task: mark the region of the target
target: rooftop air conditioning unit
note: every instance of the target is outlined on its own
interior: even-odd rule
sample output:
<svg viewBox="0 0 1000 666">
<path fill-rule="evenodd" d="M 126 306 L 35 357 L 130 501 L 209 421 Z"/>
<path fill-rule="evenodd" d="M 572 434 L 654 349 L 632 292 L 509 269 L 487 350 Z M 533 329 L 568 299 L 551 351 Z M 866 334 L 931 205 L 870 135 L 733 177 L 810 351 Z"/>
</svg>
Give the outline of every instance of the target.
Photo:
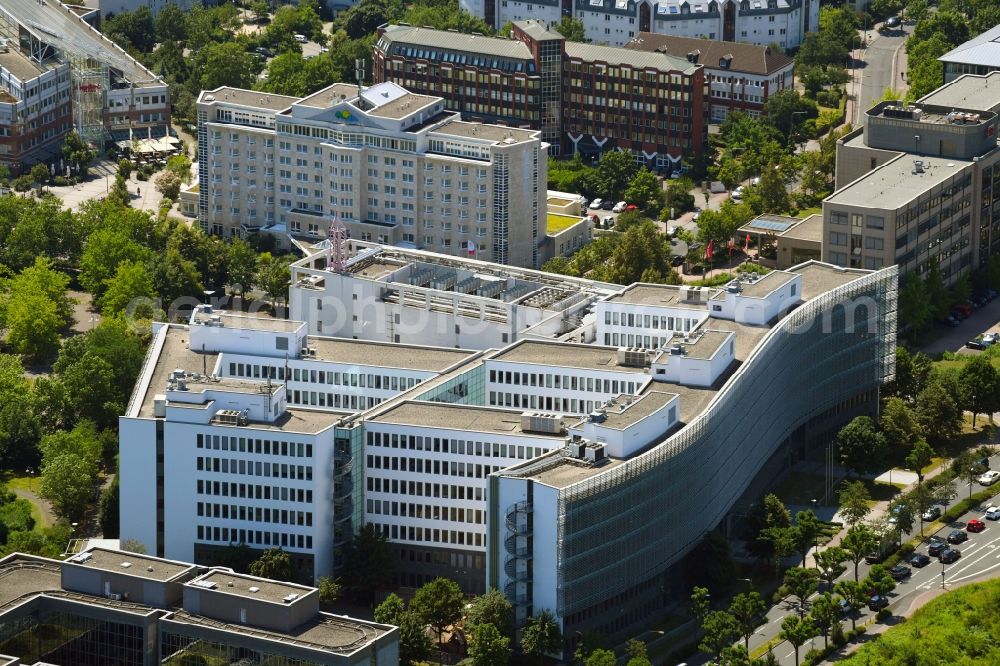
<svg viewBox="0 0 1000 666">
<path fill-rule="evenodd" d="M 644 349 L 636 347 L 630 347 L 628 348 L 619 348 L 617 351 L 617 360 L 619 365 L 627 367 L 644 367 L 646 364 L 647 356 Z"/>
<path fill-rule="evenodd" d="M 585 455 L 586 460 L 593 463 L 599 462 L 605 459 L 605 444 L 591 444 L 586 448 Z"/>
<path fill-rule="evenodd" d="M 562 420 L 560 416 L 556 414 L 549 414 L 534 412 L 526 412 L 521 414 L 521 430 L 526 431 L 556 434 L 562 431 Z"/>
</svg>

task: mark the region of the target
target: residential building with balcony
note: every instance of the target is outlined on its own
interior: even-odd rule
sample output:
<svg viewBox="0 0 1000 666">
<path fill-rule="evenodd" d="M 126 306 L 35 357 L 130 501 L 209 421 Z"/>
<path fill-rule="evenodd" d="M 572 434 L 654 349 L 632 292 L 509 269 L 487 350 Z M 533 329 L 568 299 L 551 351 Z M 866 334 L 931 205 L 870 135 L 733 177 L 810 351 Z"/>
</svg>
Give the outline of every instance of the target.
<svg viewBox="0 0 1000 666">
<path fill-rule="evenodd" d="M 538 132 L 462 120 L 460 114 L 447 111 L 443 98 L 412 93 L 389 81 L 360 91 L 355 85 L 335 84 L 302 100 L 228 88 L 202 92 L 197 104 L 199 116 L 199 221 L 206 232 L 226 236 L 266 232 L 285 242 L 288 235 L 316 240 L 327 238 L 334 218 L 345 226 L 350 238 L 525 266 L 538 266 L 545 238 L 546 146 Z"/>
<path fill-rule="evenodd" d="M 571 155 L 577 152 L 592 158 L 609 149 L 630 151 L 638 163 L 666 171 L 683 158 L 700 152 L 705 142 L 704 67 L 670 55 L 566 41 L 536 20 L 525 20 L 514 23 L 509 40 L 401 25 L 382 26 L 374 51 L 374 75 L 376 81 L 393 81 L 415 91 L 444 96 L 447 105 L 473 118 L 539 130 L 555 155 Z"/>
</svg>

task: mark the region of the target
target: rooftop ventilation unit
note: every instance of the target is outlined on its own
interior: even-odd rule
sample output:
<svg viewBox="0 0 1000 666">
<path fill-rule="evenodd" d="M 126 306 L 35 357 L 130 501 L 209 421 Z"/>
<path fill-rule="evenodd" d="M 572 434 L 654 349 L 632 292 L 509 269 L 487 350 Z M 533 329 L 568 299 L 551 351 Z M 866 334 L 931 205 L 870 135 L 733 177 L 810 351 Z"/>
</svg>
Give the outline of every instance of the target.
<svg viewBox="0 0 1000 666">
<path fill-rule="evenodd" d="M 295 593 L 291 593 L 282 598 L 283 603 L 289 604 L 293 602 L 298 599 L 299 595 Z"/>
<path fill-rule="evenodd" d="M 260 588 L 256 586 L 252 586 L 247 589 L 251 593 L 255 593 L 259 592 Z"/>
<path fill-rule="evenodd" d="M 683 356 L 685 353 L 685 349 L 683 345 L 679 344 L 675 344 L 670 347 L 670 356 Z"/>
<path fill-rule="evenodd" d="M 585 455 L 585 459 L 590 462 L 595 463 L 602 461 L 606 458 L 605 451 L 605 444 L 592 444 L 586 447 Z"/>
<path fill-rule="evenodd" d="M 568 446 L 569 448 L 569 457 L 577 459 L 583 459 L 585 455 L 586 443 L 582 440 L 576 440 L 570 442 Z"/>
<path fill-rule="evenodd" d="M 647 355 L 644 349 L 636 347 L 630 347 L 628 348 L 619 348 L 617 351 L 617 360 L 619 365 L 626 367 L 643 367 L 646 365 Z"/>
<path fill-rule="evenodd" d="M 129 562 L 122 562 L 120 565 L 121 567 L 126 569 L 131 567 L 133 565 Z"/>
<path fill-rule="evenodd" d="M 71 557 L 69 561 L 80 564 L 86 563 L 92 559 L 92 553 L 88 551 L 87 552 L 83 552 Z"/>
<path fill-rule="evenodd" d="M 919 174 L 924 173 L 924 164 L 922 160 L 914 160 L 913 164 L 913 168 L 911 172 L 913 174 Z"/>
<path fill-rule="evenodd" d="M 562 432 L 562 419 L 560 415 L 548 413 L 530 412 L 523 412 L 520 419 L 521 429 L 525 431 L 556 434 Z"/>
<path fill-rule="evenodd" d="M 214 581 L 202 580 L 196 580 L 191 583 L 192 586 L 198 587 L 203 589 L 212 590 L 216 589 L 217 585 Z"/>
<path fill-rule="evenodd" d="M 591 412 L 588 416 L 588 420 L 593 423 L 602 423 L 606 421 L 607 417 L 606 412 L 602 410 L 596 410 Z"/>
</svg>

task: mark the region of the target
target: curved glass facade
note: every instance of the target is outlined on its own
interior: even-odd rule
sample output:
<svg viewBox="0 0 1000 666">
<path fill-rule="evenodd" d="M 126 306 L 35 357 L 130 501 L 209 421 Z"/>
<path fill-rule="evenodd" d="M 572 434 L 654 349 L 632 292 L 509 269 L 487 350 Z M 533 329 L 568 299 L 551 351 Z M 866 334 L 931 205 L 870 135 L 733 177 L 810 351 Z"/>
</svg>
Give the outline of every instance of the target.
<svg viewBox="0 0 1000 666">
<path fill-rule="evenodd" d="M 558 507 L 557 586 L 557 614 L 563 618 L 607 602 L 665 571 L 691 549 L 720 522 L 764 464 L 799 426 L 813 417 L 864 392 L 873 391 L 894 374 L 896 287 L 895 266 L 865 276 L 812 298 L 773 327 L 698 417 L 652 450 L 560 491 Z"/>
</svg>

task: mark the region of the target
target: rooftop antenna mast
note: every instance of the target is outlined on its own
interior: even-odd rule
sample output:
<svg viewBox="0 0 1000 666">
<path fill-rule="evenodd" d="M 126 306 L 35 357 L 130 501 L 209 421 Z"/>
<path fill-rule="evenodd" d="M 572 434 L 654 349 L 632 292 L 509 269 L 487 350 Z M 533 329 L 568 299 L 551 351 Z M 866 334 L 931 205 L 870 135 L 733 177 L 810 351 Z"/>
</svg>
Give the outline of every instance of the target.
<svg viewBox="0 0 1000 666">
<path fill-rule="evenodd" d="M 360 98 L 364 91 L 364 83 L 366 75 L 366 63 L 364 57 L 355 59 L 355 75 L 358 86 L 358 94 Z"/>
<path fill-rule="evenodd" d="M 328 232 L 328 246 L 327 250 L 328 254 L 327 261 L 328 270 L 338 273 L 344 273 L 346 269 L 346 263 L 349 257 L 347 228 L 334 213 Z"/>
</svg>

